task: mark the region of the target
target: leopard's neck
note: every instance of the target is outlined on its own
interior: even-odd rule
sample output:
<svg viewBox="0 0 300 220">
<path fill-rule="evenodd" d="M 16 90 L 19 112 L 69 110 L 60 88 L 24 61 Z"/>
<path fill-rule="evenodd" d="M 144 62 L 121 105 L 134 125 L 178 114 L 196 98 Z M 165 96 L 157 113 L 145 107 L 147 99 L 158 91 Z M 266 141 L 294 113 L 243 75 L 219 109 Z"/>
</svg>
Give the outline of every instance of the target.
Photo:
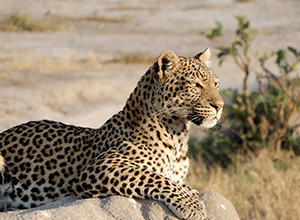
<svg viewBox="0 0 300 220">
<path fill-rule="evenodd" d="M 180 118 L 176 116 L 171 114 L 171 112 L 162 112 L 158 110 L 155 102 L 164 102 L 158 98 L 159 94 L 159 90 L 156 82 L 154 76 L 150 75 L 154 72 L 149 69 L 145 75 L 141 78 L 135 89 L 127 101 L 126 104 L 121 113 L 126 118 L 125 121 L 134 131 L 138 126 L 139 129 L 148 130 L 150 135 L 156 135 L 163 142 L 174 143 L 172 144 L 176 151 L 187 147 L 187 141 L 189 132 L 190 122 L 185 118 Z M 156 134 L 159 129 L 160 135 Z"/>
</svg>

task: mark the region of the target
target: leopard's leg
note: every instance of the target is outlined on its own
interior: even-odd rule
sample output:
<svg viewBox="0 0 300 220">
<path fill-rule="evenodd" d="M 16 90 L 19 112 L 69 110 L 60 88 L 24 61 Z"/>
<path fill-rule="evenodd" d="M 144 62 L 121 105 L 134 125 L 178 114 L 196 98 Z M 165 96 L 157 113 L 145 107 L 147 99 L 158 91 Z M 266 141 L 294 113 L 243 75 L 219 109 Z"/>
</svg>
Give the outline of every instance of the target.
<svg viewBox="0 0 300 220">
<path fill-rule="evenodd" d="M 134 163 L 126 159 L 122 158 L 123 160 L 110 158 L 104 159 L 100 159 L 95 161 L 86 168 L 75 182 L 73 187 L 76 195 L 82 198 L 95 197 L 105 197 L 111 195 L 119 195 L 143 199 L 149 198 L 161 201 L 167 205 L 180 219 L 201 220 L 206 219 L 206 211 L 203 202 L 199 201 L 196 197 L 190 196 L 188 192 L 183 187 L 171 180 L 149 170 L 145 167 L 141 167 Z"/>
<path fill-rule="evenodd" d="M 197 197 L 195 196 L 198 196 L 200 193 L 195 189 L 194 189 L 190 186 L 186 184 L 181 184 L 181 185 L 184 189 L 184 190 L 188 191 L 186 192 L 190 194 L 189 195 Z"/>
</svg>

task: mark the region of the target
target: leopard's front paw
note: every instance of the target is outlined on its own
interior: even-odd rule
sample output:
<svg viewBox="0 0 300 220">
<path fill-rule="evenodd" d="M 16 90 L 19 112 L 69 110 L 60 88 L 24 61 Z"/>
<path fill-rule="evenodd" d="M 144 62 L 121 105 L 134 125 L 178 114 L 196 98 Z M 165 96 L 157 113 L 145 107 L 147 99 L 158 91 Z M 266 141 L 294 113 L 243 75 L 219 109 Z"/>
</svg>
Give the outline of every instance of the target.
<svg viewBox="0 0 300 220">
<path fill-rule="evenodd" d="M 178 217 L 181 219 L 188 220 L 203 220 L 207 219 L 207 215 L 205 206 L 203 202 L 199 200 L 195 197 L 189 197 L 177 203 L 173 203 L 170 208 L 174 213 Z"/>
<path fill-rule="evenodd" d="M 186 184 L 182 184 L 181 186 L 189 195 L 194 196 L 198 196 L 199 194 L 199 192 L 195 189 L 194 189 L 190 186 Z"/>
</svg>

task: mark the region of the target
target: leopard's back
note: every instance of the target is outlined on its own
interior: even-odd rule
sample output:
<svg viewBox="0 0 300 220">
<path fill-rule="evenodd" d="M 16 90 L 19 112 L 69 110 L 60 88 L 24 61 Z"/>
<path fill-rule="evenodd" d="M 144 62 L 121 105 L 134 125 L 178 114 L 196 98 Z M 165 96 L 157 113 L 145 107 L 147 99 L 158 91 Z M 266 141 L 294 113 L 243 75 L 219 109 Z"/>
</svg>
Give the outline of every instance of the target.
<svg viewBox="0 0 300 220">
<path fill-rule="evenodd" d="M 11 186 L 2 187 L 2 195 L 8 195 L 14 202 L 14 208 L 27 208 L 37 206 L 45 203 L 65 196 L 72 193 L 72 181 L 91 159 L 93 155 L 89 147 L 89 137 L 93 134 L 93 129 L 68 125 L 58 122 L 45 120 L 41 121 L 33 121 L 13 127 L 5 131 L 0 134 L 0 150 L 2 162 L 2 166 L 6 166 L 2 171 L 2 181 L 7 181 L 9 175 L 11 182 Z"/>
</svg>

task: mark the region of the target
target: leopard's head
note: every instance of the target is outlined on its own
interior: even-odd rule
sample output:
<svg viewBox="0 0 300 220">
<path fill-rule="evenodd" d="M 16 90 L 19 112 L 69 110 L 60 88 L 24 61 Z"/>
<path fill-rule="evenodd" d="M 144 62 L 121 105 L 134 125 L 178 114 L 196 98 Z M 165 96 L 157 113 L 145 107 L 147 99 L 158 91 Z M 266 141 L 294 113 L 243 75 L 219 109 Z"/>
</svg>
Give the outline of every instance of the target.
<svg viewBox="0 0 300 220">
<path fill-rule="evenodd" d="M 173 51 L 169 50 L 163 51 L 154 65 L 154 76 L 156 83 L 156 97 L 154 101 L 157 110 L 160 114 L 165 115 L 173 116 L 190 121 L 197 125 L 200 125 L 207 128 L 214 126 L 220 118 L 223 110 L 224 102 L 219 93 L 219 82 L 216 76 L 208 66 L 211 53 L 209 49 L 207 49 L 191 58 L 177 56 Z"/>
</svg>

